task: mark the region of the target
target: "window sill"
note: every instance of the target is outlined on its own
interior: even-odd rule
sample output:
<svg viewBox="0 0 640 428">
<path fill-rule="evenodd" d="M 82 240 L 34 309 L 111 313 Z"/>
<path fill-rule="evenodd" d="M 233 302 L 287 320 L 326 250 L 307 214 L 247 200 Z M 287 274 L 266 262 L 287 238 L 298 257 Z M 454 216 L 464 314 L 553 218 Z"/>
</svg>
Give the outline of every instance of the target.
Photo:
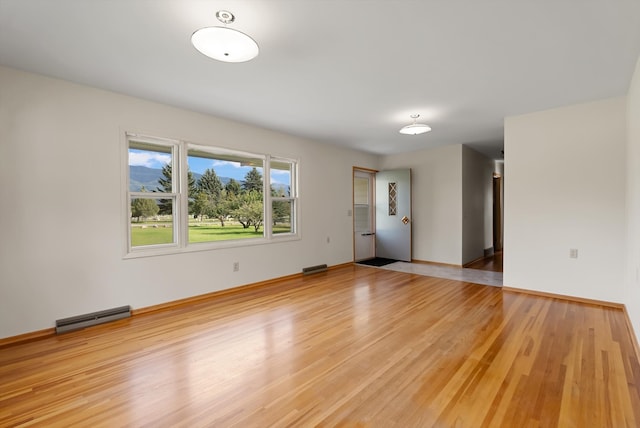
<svg viewBox="0 0 640 428">
<path fill-rule="evenodd" d="M 175 245 L 166 245 L 150 246 L 131 250 L 124 255 L 122 259 L 132 259 L 170 255 L 198 252 L 247 247 L 274 244 L 284 242 L 298 241 L 302 238 L 297 234 L 279 234 L 269 239 L 265 238 L 249 239 L 226 241 L 210 243 L 198 243 L 190 244 L 185 247 L 179 247 Z"/>
</svg>

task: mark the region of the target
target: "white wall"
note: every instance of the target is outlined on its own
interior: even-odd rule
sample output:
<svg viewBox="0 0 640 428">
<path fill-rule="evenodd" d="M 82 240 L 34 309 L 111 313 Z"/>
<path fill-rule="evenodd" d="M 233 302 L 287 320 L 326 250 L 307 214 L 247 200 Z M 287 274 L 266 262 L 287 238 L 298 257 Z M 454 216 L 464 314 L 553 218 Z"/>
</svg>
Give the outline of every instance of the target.
<svg viewBox="0 0 640 428">
<path fill-rule="evenodd" d="M 444 146 L 416 152 L 385 156 L 381 161 L 381 170 L 389 170 L 403 168 L 412 168 L 412 195 L 413 259 L 418 260 L 460 265 L 462 260 L 462 144 Z"/>
<path fill-rule="evenodd" d="M 628 239 L 627 246 L 627 274 L 626 281 L 627 287 L 624 301 L 636 335 L 640 342 L 640 59 L 639 57 L 628 95 L 627 128 L 628 143 L 627 148 L 627 222 L 628 230 L 627 235 Z"/>
<path fill-rule="evenodd" d="M 57 80 L 0 67 L 0 338 L 52 327 L 56 319 L 127 304 L 138 308 L 300 272 L 303 267 L 323 263 L 334 265 L 352 261 L 352 218 L 346 215 L 352 204 L 352 165 L 378 168 L 377 156 L 330 146 L 209 116 Z M 299 159 L 300 163 L 301 241 L 125 260 L 122 251 L 127 220 L 122 218 L 121 158 L 124 148 L 122 135 L 129 131 Z M 240 261 L 240 272 L 232 272 L 233 261 Z"/>
<path fill-rule="evenodd" d="M 505 172 L 509 179 L 505 183 L 505 222 L 504 285 L 513 287 L 614 302 L 623 302 L 623 263 L 625 255 L 625 201 L 626 97 L 622 97 L 507 118 L 505 122 Z M 576 248 L 580 251 L 577 259 L 569 258 L 569 248 Z"/>
<path fill-rule="evenodd" d="M 492 209 L 493 191 L 493 161 L 482 154 L 468 147 L 463 146 L 462 155 L 462 208 L 463 212 L 462 219 L 462 264 L 468 263 L 484 256 L 484 250 L 493 247 L 492 231 L 493 227 L 492 223 L 493 217 Z"/>
</svg>

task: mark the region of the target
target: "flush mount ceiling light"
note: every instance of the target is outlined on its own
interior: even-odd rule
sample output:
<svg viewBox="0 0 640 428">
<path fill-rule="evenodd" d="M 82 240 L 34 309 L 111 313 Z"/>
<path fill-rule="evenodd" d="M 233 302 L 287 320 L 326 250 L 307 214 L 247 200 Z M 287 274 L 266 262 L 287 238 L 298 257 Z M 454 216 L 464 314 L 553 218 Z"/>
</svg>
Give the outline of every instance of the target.
<svg viewBox="0 0 640 428">
<path fill-rule="evenodd" d="M 259 48 L 256 42 L 251 37 L 240 31 L 226 27 L 214 26 L 202 28 L 194 32 L 191 38 L 191 42 L 198 51 L 207 56 L 214 59 L 225 62 L 243 62 L 248 61 L 256 57 L 259 52 Z M 231 12 L 222 10 L 216 13 L 217 19 L 226 25 L 235 21 L 235 17 Z"/>
<path fill-rule="evenodd" d="M 431 129 L 428 125 L 424 124 L 420 124 L 416 122 L 420 114 L 414 114 L 410 116 L 413 120 L 412 124 L 405 126 L 399 130 L 400 133 L 410 135 L 416 135 L 424 133 L 431 131 Z"/>
</svg>

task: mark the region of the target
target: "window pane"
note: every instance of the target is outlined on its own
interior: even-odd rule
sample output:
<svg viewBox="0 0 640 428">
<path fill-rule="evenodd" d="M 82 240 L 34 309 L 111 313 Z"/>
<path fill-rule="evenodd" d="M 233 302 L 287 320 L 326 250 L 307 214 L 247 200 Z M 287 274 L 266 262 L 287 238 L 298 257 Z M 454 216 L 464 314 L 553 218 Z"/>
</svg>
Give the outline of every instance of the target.
<svg viewBox="0 0 640 428">
<path fill-rule="evenodd" d="M 135 192 L 144 191 L 156 191 L 168 193 L 172 192 L 173 185 L 172 180 L 172 162 L 171 147 L 167 147 L 159 145 L 154 145 L 134 141 L 130 141 L 129 148 L 129 191 Z"/>
<path fill-rule="evenodd" d="M 355 205 L 355 232 L 371 232 L 371 220 L 370 205 Z"/>
<path fill-rule="evenodd" d="M 294 231 L 292 220 L 294 217 L 293 213 L 294 205 L 292 200 L 272 200 L 272 218 L 273 222 L 272 229 L 273 234 L 289 233 L 293 233 Z"/>
<path fill-rule="evenodd" d="M 163 200 L 152 198 L 132 198 L 131 203 L 131 247 L 137 247 L 151 245 L 166 244 L 170 244 L 174 242 L 173 226 L 173 200 Z M 165 214 L 160 213 L 162 203 L 165 204 Z"/>
<path fill-rule="evenodd" d="M 264 160 L 257 157 L 227 152 L 219 153 L 210 153 L 203 149 L 190 149 L 188 153 L 189 187 L 189 243 L 208 242 L 264 237 L 263 220 L 264 216 L 263 199 L 263 172 Z"/>
<path fill-rule="evenodd" d="M 365 205 L 369 204 L 368 198 L 369 196 L 369 178 L 355 177 L 354 180 L 354 204 L 361 204 Z"/>
<path fill-rule="evenodd" d="M 291 185 L 292 173 L 291 175 L 292 164 L 288 162 L 284 162 L 272 161 L 270 167 L 270 181 L 271 195 L 275 197 L 291 197 Z"/>
</svg>

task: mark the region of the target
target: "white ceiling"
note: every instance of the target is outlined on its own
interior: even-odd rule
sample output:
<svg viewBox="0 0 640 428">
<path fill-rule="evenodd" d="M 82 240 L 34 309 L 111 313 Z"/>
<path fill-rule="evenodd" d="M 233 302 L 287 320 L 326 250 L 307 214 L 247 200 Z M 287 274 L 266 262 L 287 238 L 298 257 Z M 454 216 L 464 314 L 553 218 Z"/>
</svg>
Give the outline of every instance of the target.
<svg viewBox="0 0 640 428">
<path fill-rule="evenodd" d="M 0 64 L 48 75 L 338 145 L 381 154 L 400 153 L 454 143 L 465 143 L 497 158 L 503 141 L 503 117 L 626 94 L 640 47 L 640 0 L 227 0 L 0 0 Z M 198 28 L 220 24 L 214 13 L 223 8 L 237 15 L 231 27 L 247 33 L 260 44 L 260 55 L 248 63 L 227 64 L 206 58 L 190 45 L 190 35 Z M 434 131 L 418 136 L 400 135 L 398 131 L 416 112 Z"/>
</svg>

